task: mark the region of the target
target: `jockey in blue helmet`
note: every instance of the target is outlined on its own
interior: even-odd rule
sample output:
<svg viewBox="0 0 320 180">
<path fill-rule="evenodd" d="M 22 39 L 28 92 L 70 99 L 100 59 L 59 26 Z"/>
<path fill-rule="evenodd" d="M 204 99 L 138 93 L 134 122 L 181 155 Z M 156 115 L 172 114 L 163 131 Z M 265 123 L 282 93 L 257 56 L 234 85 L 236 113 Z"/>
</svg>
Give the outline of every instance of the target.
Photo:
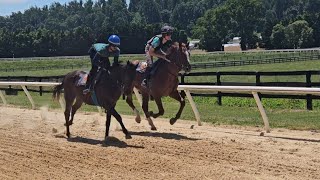
<svg viewBox="0 0 320 180">
<path fill-rule="evenodd" d="M 153 36 L 150 40 L 148 40 L 146 45 L 145 48 L 145 53 L 148 66 L 146 72 L 146 76 L 141 85 L 144 87 L 146 87 L 148 82 L 150 78 L 150 73 L 153 62 L 153 58 L 154 56 L 160 59 L 167 59 L 165 58 L 165 54 L 164 52 L 170 47 L 172 43 L 171 36 L 173 34 L 174 28 L 170 26 L 166 25 L 161 28 L 161 34 Z"/>
<path fill-rule="evenodd" d="M 115 35 L 111 35 L 108 39 L 109 44 L 101 43 L 97 43 L 93 44 L 91 48 L 89 49 L 89 53 L 91 61 L 92 67 L 89 74 L 85 89 L 82 93 L 86 94 L 94 89 L 95 84 L 98 80 L 101 73 L 100 69 L 107 69 L 111 66 L 110 65 L 109 57 L 114 57 L 114 60 L 112 66 L 116 66 L 119 62 L 118 61 L 120 53 L 120 49 L 119 48 L 120 44 L 120 40 L 119 36 Z"/>
</svg>

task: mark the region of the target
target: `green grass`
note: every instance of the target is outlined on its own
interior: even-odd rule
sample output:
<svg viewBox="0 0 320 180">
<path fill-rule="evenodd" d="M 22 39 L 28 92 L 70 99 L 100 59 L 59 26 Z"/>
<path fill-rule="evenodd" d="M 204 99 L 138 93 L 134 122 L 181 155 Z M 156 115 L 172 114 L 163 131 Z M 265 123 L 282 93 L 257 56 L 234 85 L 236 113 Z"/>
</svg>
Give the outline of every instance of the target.
<svg viewBox="0 0 320 180">
<path fill-rule="evenodd" d="M 15 72 L 33 71 L 37 67 L 40 71 L 43 67 L 43 71 L 48 70 L 48 67 L 56 67 L 67 69 L 71 69 L 71 67 L 79 68 L 80 67 L 90 68 L 90 61 L 89 57 L 85 57 L 78 59 L 55 59 L 33 60 L 25 60 L 7 61 L 3 61 L 5 60 L 0 61 L 0 70 L 6 69 L 10 70 L 15 69 Z M 256 60 L 270 58 L 276 58 L 281 57 L 286 58 L 294 56 L 302 56 L 311 55 L 311 52 L 301 53 L 297 52 L 293 53 L 289 53 L 285 52 L 284 53 L 276 52 L 270 53 L 240 53 L 218 54 L 195 54 L 191 56 L 191 62 L 194 63 L 212 62 L 223 61 L 244 60 L 248 60 L 252 59 Z M 124 55 L 120 57 L 120 60 L 124 62 L 128 60 L 144 60 L 146 56 L 142 55 L 138 55 L 128 56 Z"/>
<path fill-rule="evenodd" d="M 232 125 L 258 126 L 263 128 L 263 122 L 253 98 L 240 98 L 222 97 L 222 106 L 217 105 L 216 98 L 194 97 L 194 99 L 200 112 L 202 121 L 204 121 L 219 125 L 223 124 Z M 282 127 L 292 129 L 320 129 L 320 100 L 313 100 L 314 111 L 306 111 L 306 100 L 278 99 L 263 99 L 263 105 L 265 106 L 270 122 L 271 127 Z M 23 71 L 7 72 L 0 72 L 0 76 L 49 76 L 64 75 L 69 72 L 75 70 L 71 68 L 61 69 L 50 69 L 43 71 L 29 71 L 22 68 L 26 67 L 35 66 L 44 67 L 60 65 L 70 66 L 78 63 L 84 65 L 89 65 L 89 59 L 81 60 L 56 60 L 26 61 L 4 62 L 0 61 L 0 69 L 10 67 L 21 68 Z M 244 66 L 216 68 L 197 70 L 199 72 L 205 71 L 209 72 L 224 71 L 296 71 L 319 70 L 320 65 L 320 61 L 312 60 L 314 61 L 297 62 Z M 45 94 L 41 96 L 37 93 L 31 93 L 38 108 L 42 106 L 48 106 L 51 108 L 59 108 L 59 104 L 51 100 L 51 94 Z M 275 82 L 279 81 L 286 82 L 305 82 L 305 76 L 288 76 L 266 77 L 262 76 L 261 82 Z M 18 96 L 6 96 L 8 103 L 19 106 L 31 108 L 29 101 L 22 91 Z M 166 118 L 173 117 L 178 109 L 178 103 L 168 98 L 163 98 Z M 222 76 L 222 82 L 255 82 L 255 76 Z M 122 99 L 119 99 L 116 109 L 122 114 L 132 115 L 131 109 L 125 103 Z M 186 78 L 186 82 L 216 82 L 216 76 L 211 77 L 190 77 Z M 192 110 L 188 102 L 182 114 L 182 119 L 195 120 Z M 98 111 L 94 106 L 85 105 L 79 110 L 84 111 Z M 129 59 L 143 59 L 143 56 L 131 57 L 122 58 L 123 62 Z M 155 103 L 151 101 L 150 106 L 152 110 L 157 111 Z M 319 82 L 319 76 L 312 76 L 312 82 Z M 89 68 L 85 67 L 81 70 L 89 70 Z M 216 56 L 218 55 L 209 55 L 204 57 Z M 237 56 L 233 53 L 232 58 Z M 138 104 L 135 100 L 137 106 Z"/>
<path fill-rule="evenodd" d="M 205 54 L 192 54 L 192 50 L 191 52 L 191 62 L 195 62 L 199 63 L 206 62 L 213 62 L 226 61 L 245 60 L 256 60 L 278 58 L 285 58 L 301 56 L 309 56 L 313 54 L 319 54 L 315 52 L 278 52 L 264 53 L 260 52 L 252 53 L 231 53 L 223 54 L 219 53 Z"/>
<path fill-rule="evenodd" d="M 254 71 L 252 72 L 258 71 L 263 72 L 286 71 L 299 71 L 320 70 L 320 60 L 311 60 L 313 61 L 295 62 L 291 62 L 275 64 L 251 65 L 247 66 L 225 67 L 195 70 L 191 72 L 216 72 L 237 71 L 235 72 L 242 71 Z M 303 75 L 299 75 L 295 76 L 261 76 L 261 82 L 305 82 L 307 78 Z M 221 78 L 221 82 L 236 82 L 251 83 L 255 83 L 256 77 L 254 76 L 232 76 L 223 75 Z M 186 77 L 184 82 L 216 82 L 216 76 L 201 76 L 199 77 Z M 311 80 L 313 82 L 319 82 L 319 75 L 312 75 Z"/>
<path fill-rule="evenodd" d="M 79 67 L 81 67 L 87 69 L 91 68 L 91 63 L 89 57 L 81 59 L 61 59 L 39 60 L 30 60 L 8 61 L 0 61 L 0 75 L 3 74 L 8 74 L 23 73 L 35 71 L 35 69 L 40 72 L 47 71 L 54 71 L 58 69 L 60 70 L 67 69 L 65 70 L 72 69 L 79 69 Z M 128 60 L 140 60 L 144 59 L 144 56 L 140 55 L 135 55 L 137 56 L 124 56 L 120 58 L 120 61 L 125 62 Z M 4 69 L 8 69 L 9 72 L 3 72 Z M 14 72 L 11 70 L 14 69 Z M 111 60 L 112 62 L 112 57 Z M 49 68 L 52 67 L 54 68 Z"/>
</svg>

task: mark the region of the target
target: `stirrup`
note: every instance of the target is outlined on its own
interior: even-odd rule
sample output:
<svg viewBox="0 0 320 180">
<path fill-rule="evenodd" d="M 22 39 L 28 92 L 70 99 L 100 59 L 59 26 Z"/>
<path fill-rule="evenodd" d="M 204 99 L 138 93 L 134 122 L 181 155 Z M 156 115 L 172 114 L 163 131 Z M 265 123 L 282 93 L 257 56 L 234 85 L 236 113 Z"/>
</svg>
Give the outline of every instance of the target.
<svg viewBox="0 0 320 180">
<path fill-rule="evenodd" d="M 147 88 L 147 79 L 144 79 L 141 84 L 141 86 Z"/>
<path fill-rule="evenodd" d="M 89 89 L 84 89 L 83 92 L 84 95 L 88 94 L 88 93 L 92 91 L 88 88 Z"/>
</svg>

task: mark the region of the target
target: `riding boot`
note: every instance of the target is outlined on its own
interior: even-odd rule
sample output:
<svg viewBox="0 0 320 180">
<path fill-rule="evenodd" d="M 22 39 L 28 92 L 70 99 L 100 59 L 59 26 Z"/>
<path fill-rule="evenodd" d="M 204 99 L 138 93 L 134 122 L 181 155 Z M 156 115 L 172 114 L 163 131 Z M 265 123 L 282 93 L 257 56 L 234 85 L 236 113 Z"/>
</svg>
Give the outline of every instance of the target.
<svg viewBox="0 0 320 180">
<path fill-rule="evenodd" d="M 148 83 L 150 79 L 151 75 L 151 68 L 149 67 L 148 66 L 145 72 L 146 74 L 145 80 L 144 78 L 141 84 L 142 87 L 147 88 L 148 88 L 149 83 L 148 85 Z"/>
<path fill-rule="evenodd" d="M 92 77 L 93 75 L 94 74 L 90 75 L 89 73 L 88 77 L 85 87 L 84 91 L 83 89 L 83 94 L 86 94 L 92 91 L 92 87 L 94 86 L 92 86 L 93 78 L 95 77 Z"/>
<path fill-rule="evenodd" d="M 92 91 L 94 86 L 93 84 L 95 80 L 95 75 L 97 70 L 96 69 L 92 69 L 89 73 L 88 78 L 86 83 L 85 88 L 83 91 L 83 94 L 86 94 Z"/>
</svg>

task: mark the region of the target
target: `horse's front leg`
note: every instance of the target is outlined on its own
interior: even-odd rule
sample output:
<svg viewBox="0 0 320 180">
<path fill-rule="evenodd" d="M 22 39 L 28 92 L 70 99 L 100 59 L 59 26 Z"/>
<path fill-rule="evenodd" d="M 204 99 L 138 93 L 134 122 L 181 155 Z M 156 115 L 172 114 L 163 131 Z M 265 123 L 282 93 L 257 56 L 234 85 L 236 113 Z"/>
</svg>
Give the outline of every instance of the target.
<svg viewBox="0 0 320 180">
<path fill-rule="evenodd" d="M 163 105 L 161 99 L 161 97 L 154 97 L 154 99 L 157 105 L 159 112 L 156 114 L 155 114 L 151 111 L 149 112 L 150 116 L 153 116 L 151 117 L 156 118 L 163 115 L 164 114 L 164 110 Z"/>
<path fill-rule="evenodd" d="M 142 108 L 145 114 L 146 118 L 147 119 L 150 126 L 151 126 L 151 130 L 157 130 L 153 123 L 152 118 L 151 120 L 150 113 L 148 111 L 148 105 L 149 99 L 149 95 L 145 93 L 143 93 L 142 96 L 142 100 L 143 100 L 142 104 Z"/>
<path fill-rule="evenodd" d="M 176 90 L 172 92 L 169 96 L 174 99 L 180 102 L 180 107 L 175 117 L 170 119 L 170 124 L 173 125 L 177 120 L 178 119 L 179 119 L 183 110 L 185 106 L 185 99 L 186 98 L 182 97 L 181 96 L 177 90 Z"/>
<path fill-rule="evenodd" d="M 140 123 L 141 121 L 140 113 L 139 112 L 134 105 L 132 99 L 132 94 L 128 94 L 130 95 L 127 95 L 126 101 L 127 103 L 132 109 L 136 116 L 135 120 L 136 120 L 137 123 Z"/>
<path fill-rule="evenodd" d="M 109 135 L 109 131 L 111 120 L 111 114 L 110 110 L 106 110 L 105 113 L 106 111 L 106 127 L 105 136 L 105 140 L 107 140 L 107 138 Z"/>
<path fill-rule="evenodd" d="M 119 123 L 121 127 L 126 139 L 132 139 L 132 138 L 128 131 L 124 125 L 121 117 L 118 112 L 114 109 L 114 107 L 112 108 L 107 112 L 110 113 L 110 118 L 111 120 L 111 116 L 112 114 Z M 106 130 L 106 138 L 108 134 L 107 133 L 109 131 L 110 121 L 109 119 L 109 122 L 108 127 L 107 124 L 105 124 L 107 125 L 105 126 L 109 128 L 107 129 Z"/>
</svg>

